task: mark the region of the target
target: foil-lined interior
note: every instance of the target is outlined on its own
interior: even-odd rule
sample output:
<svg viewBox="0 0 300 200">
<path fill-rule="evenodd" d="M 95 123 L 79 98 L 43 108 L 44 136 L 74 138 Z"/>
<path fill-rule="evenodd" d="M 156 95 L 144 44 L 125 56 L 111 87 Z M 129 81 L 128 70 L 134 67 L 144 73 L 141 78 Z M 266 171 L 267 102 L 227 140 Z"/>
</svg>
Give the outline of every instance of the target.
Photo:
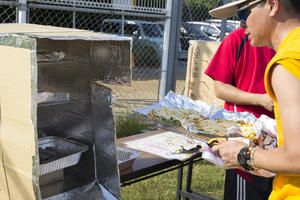
<svg viewBox="0 0 300 200">
<path fill-rule="evenodd" d="M 117 77 L 124 74 L 124 63 L 129 63 L 129 52 L 124 54 L 123 49 L 114 42 L 102 41 L 102 44 L 96 42 L 78 40 L 74 41 L 54 41 L 47 39 L 38 39 L 37 52 L 64 52 L 57 54 L 47 54 L 57 56 L 49 60 L 37 61 L 38 69 L 38 92 L 65 93 L 69 97 L 61 102 L 63 103 L 56 102 L 38 105 L 37 114 L 37 124 L 38 132 L 42 131 L 47 136 L 57 136 L 63 138 L 68 138 L 89 146 L 89 150 L 83 153 L 78 164 L 64 169 L 64 177 L 60 193 L 67 193 L 75 189 L 96 181 L 110 192 L 117 198 L 120 198 L 120 190 L 115 141 L 115 126 L 112 113 L 110 98 L 112 94 L 110 89 L 95 82 L 98 80 L 112 80 Z M 44 185 L 41 189 L 42 198 L 46 198 L 55 194 L 49 194 L 49 188 Z M 93 194 L 95 195 L 94 199 L 99 199 L 98 192 L 88 193 L 92 190 L 87 190 L 88 199 L 92 199 Z M 116 55 L 119 59 L 114 59 L 109 55 Z M 96 190 L 97 186 L 93 186 L 94 190 Z M 47 191 L 45 196 L 43 191 Z M 60 184 L 56 184 L 58 188 Z"/>
</svg>

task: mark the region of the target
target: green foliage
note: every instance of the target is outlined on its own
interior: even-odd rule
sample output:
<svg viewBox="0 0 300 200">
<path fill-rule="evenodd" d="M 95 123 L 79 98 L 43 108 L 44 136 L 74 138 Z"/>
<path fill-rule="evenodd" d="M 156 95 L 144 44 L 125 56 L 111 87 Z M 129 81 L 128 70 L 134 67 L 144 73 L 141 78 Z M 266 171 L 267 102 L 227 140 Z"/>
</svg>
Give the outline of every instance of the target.
<svg viewBox="0 0 300 200">
<path fill-rule="evenodd" d="M 154 128 L 149 125 L 143 122 L 140 118 L 136 117 L 128 118 L 123 117 L 119 117 L 115 120 L 116 122 L 116 130 L 117 138 L 125 137 L 128 136 L 136 134 L 141 133 L 142 130 L 151 130 Z"/>
<path fill-rule="evenodd" d="M 219 0 L 185 0 L 185 3 L 188 3 L 193 6 L 205 6 L 209 8 L 211 8 L 215 7 L 215 6 L 218 1 Z"/>
<path fill-rule="evenodd" d="M 183 13 L 188 13 L 187 15 L 183 15 L 183 21 L 203 21 L 206 19 L 211 18 L 208 12 L 211 9 L 215 7 L 218 1 L 219 0 L 185 0 L 183 8 Z"/>
</svg>

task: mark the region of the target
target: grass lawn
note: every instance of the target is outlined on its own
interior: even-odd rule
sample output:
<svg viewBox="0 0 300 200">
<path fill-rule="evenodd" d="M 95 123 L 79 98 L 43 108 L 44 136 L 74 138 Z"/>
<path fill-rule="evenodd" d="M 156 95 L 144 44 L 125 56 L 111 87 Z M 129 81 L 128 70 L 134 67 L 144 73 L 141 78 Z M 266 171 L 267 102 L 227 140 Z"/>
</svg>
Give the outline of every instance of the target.
<svg viewBox="0 0 300 200">
<path fill-rule="evenodd" d="M 174 200 L 176 195 L 177 174 L 177 170 L 169 172 L 146 180 L 128 186 L 122 187 L 122 200 Z M 201 161 L 201 162 L 194 164 L 192 182 L 192 190 L 205 193 L 212 197 L 219 199 L 223 199 L 223 193 L 224 183 L 225 171 L 205 161 Z M 185 183 L 187 167 L 184 167 L 184 178 L 183 182 Z M 182 187 L 185 188 L 185 185 Z"/>
<path fill-rule="evenodd" d="M 177 170 L 169 172 L 128 186 L 122 187 L 122 200 L 175 200 L 177 181 Z M 221 169 L 216 166 L 205 161 L 201 161 L 193 165 L 193 169 L 192 186 L 192 190 L 205 193 L 212 197 L 219 199 L 223 199 L 223 194 L 225 171 Z M 117 136 L 118 138 L 140 133 L 142 129 L 143 130 L 148 128 L 141 120 L 121 118 L 116 120 Z M 184 172 L 183 183 L 185 184 L 187 167 L 185 167 Z M 182 187 L 185 188 L 185 185 Z"/>
</svg>

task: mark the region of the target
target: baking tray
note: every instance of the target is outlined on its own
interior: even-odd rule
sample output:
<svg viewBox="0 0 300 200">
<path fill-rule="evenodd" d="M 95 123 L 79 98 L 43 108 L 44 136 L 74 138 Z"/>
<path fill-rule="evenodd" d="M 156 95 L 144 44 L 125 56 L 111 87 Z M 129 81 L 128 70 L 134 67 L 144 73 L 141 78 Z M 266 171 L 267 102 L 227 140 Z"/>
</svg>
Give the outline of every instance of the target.
<svg viewBox="0 0 300 200">
<path fill-rule="evenodd" d="M 131 168 L 132 165 L 134 160 L 142 154 L 142 153 L 129 149 L 121 147 L 117 147 L 117 152 L 118 160 L 119 170 L 121 171 L 128 168 Z"/>
<path fill-rule="evenodd" d="M 68 139 L 64 139 L 59 137 L 54 136 L 50 136 L 48 137 L 40 138 L 38 142 L 39 145 L 39 151 L 43 151 L 41 149 L 45 150 L 50 149 L 54 151 L 55 151 L 55 158 L 46 160 L 46 162 L 40 164 L 39 169 L 39 174 L 42 175 L 50 173 L 64 168 L 69 167 L 78 163 L 83 152 L 87 151 L 88 150 L 88 146 Z"/>
<path fill-rule="evenodd" d="M 173 132 L 189 137 L 193 139 L 199 140 L 199 141 L 207 143 L 211 140 L 215 138 L 228 138 L 225 135 L 221 134 L 216 134 L 218 135 L 213 134 L 209 134 L 204 132 L 200 132 L 197 134 L 190 132 L 182 127 L 166 127 L 165 129 L 170 131 Z"/>
</svg>

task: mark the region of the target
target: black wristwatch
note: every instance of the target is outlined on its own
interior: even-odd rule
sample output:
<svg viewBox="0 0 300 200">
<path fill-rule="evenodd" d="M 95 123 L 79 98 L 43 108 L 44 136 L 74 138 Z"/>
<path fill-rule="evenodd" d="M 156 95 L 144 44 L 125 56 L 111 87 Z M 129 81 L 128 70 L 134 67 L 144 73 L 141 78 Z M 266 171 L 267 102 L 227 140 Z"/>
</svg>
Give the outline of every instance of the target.
<svg viewBox="0 0 300 200">
<path fill-rule="evenodd" d="M 250 163 L 251 153 L 249 149 L 249 147 L 245 147 L 241 149 L 237 157 L 237 159 L 239 163 L 245 170 L 249 171 L 253 171 L 255 169 L 248 163 Z"/>
</svg>

